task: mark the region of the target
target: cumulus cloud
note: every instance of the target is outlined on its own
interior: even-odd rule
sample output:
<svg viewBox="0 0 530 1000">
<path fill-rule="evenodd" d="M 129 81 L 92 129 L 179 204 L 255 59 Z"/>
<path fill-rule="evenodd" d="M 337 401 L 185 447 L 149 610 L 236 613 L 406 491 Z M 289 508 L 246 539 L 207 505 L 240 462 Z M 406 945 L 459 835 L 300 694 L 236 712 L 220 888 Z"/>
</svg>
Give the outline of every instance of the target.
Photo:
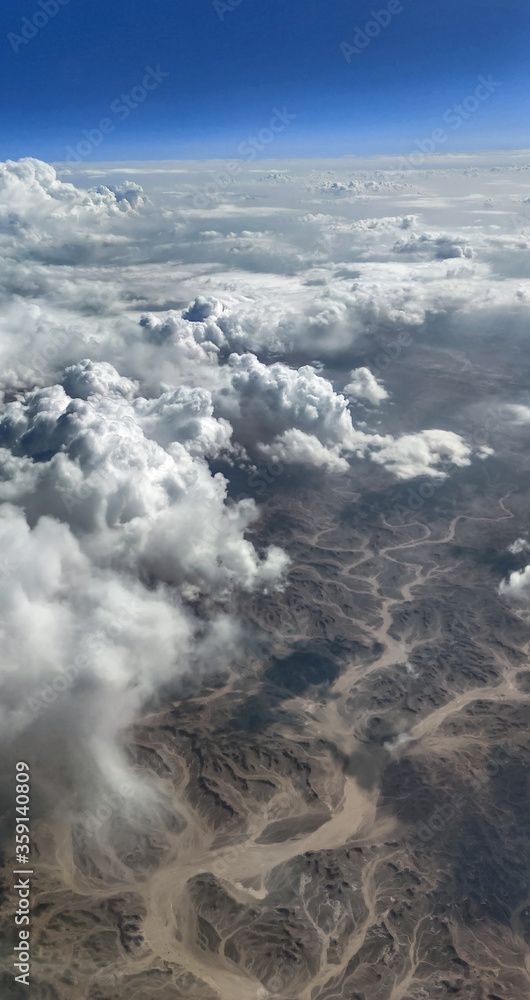
<svg viewBox="0 0 530 1000">
<path fill-rule="evenodd" d="M 516 425 L 524 426 L 530 423 L 530 407 L 522 404 L 509 404 L 504 408 L 508 419 Z"/>
<path fill-rule="evenodd" d="M 530 564 L 521 569 L 514 571 L 509 574 L 508 578 L 502 581 L 499 587 L 499 593 L 506 598 L 515 602 L 523 602 L 527 603 L 530 599 Z M 530 550 L 530 542 L 525 537 L 520 537 L 508 546 L 508 552 L 513 555 L 520 555 Z"/>
<path fill-rule="evenodd" d="M 274 545 L 261 555 L 244 535 L 258 514 L 253 500 L 228 503 L 226 478 L 210 471 L 207 459 L 231 448 L 231 426 L 223 419 L 215 419 L 208 390 L 182 387 L 151 400 L 140 396 L 136 383 L 120 376 L 110 364 L 83 362 L 66 370 L 62 383 L 29 392 L 5 405 L 0 427 L 0 530 L 4 563 L 0 594 L 5 658 L 0 682 L 4 738 L 24 730 L 51 710 L 68 712 L 68 718 L 83 716 L 89 700 L 91 723 L 77 726 L 76 735 L 101 771 L 103 759 L 116 757 L 116 734 L 162 685 L 193 672 L 222 666 L 239 633 L 236 620 L 222 611 L 222 603 L 238 588 L 250 591 L 280 586 L 288 559 Z M 199 617 L 190 602 L 201 601 Z M 76 668 L 78 650 L 86 652 Z"/>
<path fill-rule="evenodd" d="M 396 437 L 372 432 L 355 427 L 345 394 L 335 392 L 332 383 L 309 366 L 293 369 L 281 362 L 267 365 L 251 354 L 230 355 L 228 364 L 219 371 L 220 380 L 213 394 L 216 412 L 226 417 L 234 428 L 234 435 L 250 455 L 262 455 L 276 461 L 327 468 L 336 472 L 345 471 L 352 456 L 368 457 L 384 466 L 399 478 L 413 478 L 428 472 L 444 477 L 446 465 L 463 466 L 470 463 L 472 450 L 458 434 L 441 430 L 434 430 Z M 375 394 L 383 387 L 372 377 L 364 381 Z"/>
<path fill-rule="evenodd" d="M 523 569 L 512 572 L 507 580 L 502 581 L 499 588 L 499 593 L 503 596 L 511 600 L 518 602 L 527 602 L 530 598 L 530 564 Z"/>
<path fill-rule="evenodd" d="M 462 437 L 450 431 L 438 430 L 426 430 L 418 433 L 404 435 L 400 438 L 386 442 L 372 455 L 374 461 L 383 465 L 400 479 L 410 479 L 426 475 L 445 477 L 449 468 L 470 466 L 472 450 Z"/>
<path fill-rule="evenodd" d="M 516 244 L 507 252 L 501 246 L 492 265 L 492 240 L 500 238 L 494 227 L 485 234 L 475 220 L 476 200 L 471 200 L 462 232 L 426 229 L 421 212 L 442 203 L 449 221 L 452 215 L 447 195 L 425 194 L 426 174 L 416 187 L 377 169 L 360 177 L 338 165 L 336 181 L 323 171 L 301 173 L 299 163 L 289 174 L 289 199 L 274 200 L 275 175 L 242 169 L 237 190 L 223 192 L 221 205 L 198 214 L 191 205 L 202 180 L 196 169 L 121 170 L 103 170 L 78 168 L 80 183 L 72 166 L 59 175 L 54 168 L 30 158 L 2 165 L 0 189 L 0 246 L 5 260 L 0 279 L 0 359 L 5 381 L 30 387 L 56 378 L 61 369 L 85 357 L 108 362 L 131 377 L 176 383 L 182 362 L 236 351 L 302 358 L 307 363 L 316 358 L 330 359 L 382 330 L 399 334 L 405 327 L 422 339 L 442 329 L 459 341 L 463 332 L 496 327 L 503 309 L 512 310 L 512 324 L 523 323 L 528 297 L 516 258 L 525 248 Z M 454 195 L 454 221 L 462 222 L 462 195 Z M 131 174 L 151 185 L 148 199 Z M 349 192 L 346 201 L 330 193 L 339 190 Z M 394 214 L 397 194 L 404 214 Z M 461 170 L 459 184 L 469 183 Z"/>
<path fill-rule="evenodd" d="M 219 474 L 213 476 L 205 459 L 230 449 L 231 427 L 224 419 L 214 419 L 209 391 L 182 387 L 150 401 L 142 397 L 130 398 L 135 386 L 127 379 L 121 379 L 112 366 L 85 362 L 66 371 L 63 384 L 27 393 L 23 399 L 7 403 L 0 426 L 0 499 L 24 508 L 32 520 L 44 514 L 69 524 L 96 563 L 165 582 L 189 592 L 191 587 L 217 594 L 233 583 L 250 589 L 256 584 L 272 582 L 286 560 L 273 550 L 262 560 L 242 534 L 256 514 L 252 501 L 227 508 L 227 481 Z M 70 387 L 73 399 L 64 387 Z"/>
<path fill-rule="evenodd" d="M 352 399 L 366 400 L 376 407 L 384 400 L 388 398 L 388 393 L 381 381 L 374 376 L 370 369 L 363 367 L 350 371 L 350 382 L 344 387 L 344 393 Z"/>
<path fill-rule="evenodd" d="M 141 187 L 135 183 L 127 183 L 117 187 L 108 187 L 104 185 L 83 191 L 72 184 L 59 179 L 54 167 L 32 158 L 24 158 L 17 162 L 9 161 L 0 164 L 0 239 L 3 246 L 12 250 L 18 256 L 24 253 L 36 260 L 49 260 L 57 263 L 60 255 L 67 263 L 69 254 L 86 256 L 86 247 L 96 247 L 105 233 L 105 241 L 119 243 L 119 233 L 111 234 L 106 226 L 114 216 L 124 215 L 145 205 L 147 201 Z"/>
<path fill-rule="evenodd" d="M 260 514 L 253 500 L 230 500 L 230 470 L 251 469 L 264 460 L 344 474 L 358 461 L 375 462 L 400 481 L 426 475 L 441 478 L 492 450 L 472 448 L 465 435 L 436 422 L 396 429 L 383 400 L 397 395 L 389 377 L 383 383 L 362 358 L 377 357 L 381 344 L 436 345 L 439 340 L 460 350 L 464 336 L 496 330 L 505 310 L 522 330 L 530 293 L 518 259 L 524 245 L 476 222 L 476 200 L 451 200 L 444 174 L 416 183 L 375 167 L 356 173 L 339 164 L 335 173 L 296 165 L 284 172 L 241 169 L 237 190 L 224 190 L 200 213 L 192 205 L 202 180 L 196 168 L 54 168 L 31 158 L 0 165 L 0 534 L 5 554 L 0 569 L 0 605 L 7 660 L 0 676 L 4 734 L 64 726 L 70 748 L 82 746 L 95 768 L 112 759 L 120 773 L 119 731 L 166 683 L 219 662 L 238 639 L 235 594 L 283 586 L 288 559 L 278 547 L 258 548 L 248 533 Z M 445 205 L 447 230 L 425 215 L 432 205 Z M 528 422 L 525 406 L 513 407 L 513 421 Z M 444 188 L 428 194 L 427 182 Z M 82 664 L 71 672 L 81 649 Z"/>
<path fill-rule="evenodd" d="M 67 524 L 43 515 L 31 528 L 22 511 L 9 504 L 0 505 L 0 534 L 3 557 L 0 587 L 0 617 L 2 621 L 3 658 L 1 682 L 2 739 L 47 723 L 46 714 L 49 708 L 82 717 L 88 700 L 91 704 L 90 727 L 82 724 L 86 750 L 111 751 L 113 738 L 158 686 L 201 660 L 200 640 L 209 635 L 235 639 L 236 631 L 229 618 L 219 615 L 201 623 L 187 610 L 174 591 L 163 587 L 148 589 L 135 576 L 97 565 Z"/>
<path fill-rule="evenodd" d="M 508 546 L 508 550 L 510 553 L 515 555 L 520 554 L 525 551 L 530 550 L 530 543 L 527 539 L 523 538 L 518 538 L 512 543 Z"/>
<path fill-rule="evenodd" d="M 332 383 L 321 376 L 310 366 L 293 369 L 283 363 L 265 364 L 252 354 L 237 355 L 232 353 L 227 366 L 220 371 L 223 378 L 217 397 L 217 409 L 232 423 L 239 441 L 251 451 L 257 449 L 262 451 L 287 432 L 293 430 L 314 438 L 324 447 L 353 451 L 365 436 L 354 429 L 344 396 L 335 392 Z"/>
<path fill-rule="evenodd" d="M 64 216 L 73 213 L 78 216 L 84 209 L 91 213 L 102 208 L 115 210 L 123 201 L 121 211 L 148 203 L 141 186 L 132 181 L 115 187 L 103 185 L 83 191 L 71 183 L 60 180 L 54 167 L 48 163 L 28 157 L 17 161 L 9 160 L 0 164 L 0 191 L 3 214 L 9 204 L 12 211 L 17 212 L 19 218 L 30 217 L 32 221 L 37 221 L 39 217 Z"/>
<path fill-rule="evenodd" d="M 394 245 L 394 252 L 398 254 L 406 254 L 420 259 L 425 256 L 429 256 L 434 259 L 443 260 L 454 258 L 472 258 L 474 253 L 472 248 L 464 237 L 454 236 L 446 234 L 438 234 L 424 233 L 420 235 L 415 234 L 408 238 L 400 238 Z"/>
</svg>

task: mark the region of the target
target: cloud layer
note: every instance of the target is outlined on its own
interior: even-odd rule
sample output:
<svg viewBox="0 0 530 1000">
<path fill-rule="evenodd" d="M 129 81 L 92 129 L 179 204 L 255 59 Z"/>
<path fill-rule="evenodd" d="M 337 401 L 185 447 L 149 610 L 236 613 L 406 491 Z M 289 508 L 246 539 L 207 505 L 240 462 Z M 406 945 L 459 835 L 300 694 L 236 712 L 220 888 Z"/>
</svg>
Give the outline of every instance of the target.
<svg viewBox="0 0 530 1000">
<path fill-rule="evenodd" d="M 530 298 L 521 255 L 530 246 L 524 219 L 513 222 L 528 193 L 516 171 L 494 190 L 486 164 L 479 179 L 451 161 L 434 177 L 391 169 L 286 165 L 281 171 L 246 168 L 232 191 L 221 189 L 194 206 L 209 181 L 206 165 L 62 169 L 27 159 L 0 165 L 0 362 L 0 532 L 4 554 L 0 582 L 0 610 L 6 655 L 0 680 L 4 738 L 62 719 L 71 747 L 85 747 L 96 771 L 110 758 L 121 775 L 118 733 L 165 684 L 223 661 L 238 641 L 239 625 L 231 610 L 234 594 L 284 586 L 288 559 L 277 547 L 257 551 L 248 532 L 260 513 L 252 499 L 231 500 L 231 473 L 249 472 L 265 461 L 341 474 L 360 462 L 377 464 L 393 480 L 440 479 L 490 453 L 452 422 L 421 424 L 398 402 L 378 361 L 383 347 L 387 366 L 405 350 L 441 343 L 450 351 L 494 331 L 508 310 L 516 337 Z M 510 419 L 525 423 L 526 402 L 513 403 Z M 505 584 L 513 593 L 527 589 L 526 577 Z"/>
</svg>

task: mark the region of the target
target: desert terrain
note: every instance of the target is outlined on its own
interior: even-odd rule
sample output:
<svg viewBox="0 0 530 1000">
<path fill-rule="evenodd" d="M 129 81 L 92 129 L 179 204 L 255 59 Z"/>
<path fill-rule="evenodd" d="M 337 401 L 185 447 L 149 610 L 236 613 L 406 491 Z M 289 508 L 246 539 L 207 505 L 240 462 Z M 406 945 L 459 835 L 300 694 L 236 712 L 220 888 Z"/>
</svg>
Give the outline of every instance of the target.
<svg viewBox="0 0 530 1000">
<path fill-rule="evenodd" d="M 34 881 L 34 996 L 40 1000 L 266 1000 L 447 1000 L 522 1000 L 530 988 L 530 872 L 528 866 L 528 787 L 530 699 L 529 627 L 524 614 L 505 605 L 496 592 L 497 556 L 518 533 L 526 501 L 522 490 L 501 482 L 483 488 L 463 481 L 446 484 L 418 511 L 395 517 L 395 488 L 363 495 L 356 477 L 325 477 L 317 490 L 278 480 L 256 531 L 284 546 L 293 560 L 284 593 L 249 598 L 242 611 L 253 627 L 247 650 L 228 674 L 215 675 L 146 714 L 126 736 L 129 758 L 156 788 L 153 813 L 128 820 L 114 813 L 90 836 L 58 810 L 37 823 L 38 872 Z M 18 996 L 7 971 L 2 995 Z"/>
</svg>

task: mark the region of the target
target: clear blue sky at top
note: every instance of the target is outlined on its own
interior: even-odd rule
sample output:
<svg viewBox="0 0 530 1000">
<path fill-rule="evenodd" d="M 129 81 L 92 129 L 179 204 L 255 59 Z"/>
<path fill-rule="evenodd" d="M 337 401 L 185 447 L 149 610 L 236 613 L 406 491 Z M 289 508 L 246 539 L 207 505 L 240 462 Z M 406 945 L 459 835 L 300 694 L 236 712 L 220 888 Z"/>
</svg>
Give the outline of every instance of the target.
<svg viewBox="0 0 530 1000">
<path fill-rule="evenodd" d="M 403 0 L 402 8 L 366 47 L 346 62 L 339 43 L 354 43 L 356 30 L 373 20 L 371 12 L 387 9 L 388 2 L 348 2 L 344 0 L 243 0 L 220 17 L 211 0 L 68 0 L 45 25 L 39 0 L 4 0 L 0 14 L 0 70 L 1 158 L 34 155 L 53 161 L 64 160 L 67 147 L 76 145 L 107 116 L 115 127 L 83 159 L 102 160 L 202 157 L 237 157 L 239 143 L 267 126 L 275 107 L 297 116 L 260 154 L 259 158 L 406 152 L 441 124 L 444 111 L 473 93 L 481 74 L 502 84 L 457 128 L 448 131 L 447 149 L 527 147 L 530 4 L 523 0 Z M 148 66 L 170 74 L 123 119 L 110 106 L 141 83 Z M 25 43 L 16 42 L 23 24 L 30 25 L 38 11 L 36 35 Z M 58 0 L 42 0 L 53 11 Z"/>
</svg>

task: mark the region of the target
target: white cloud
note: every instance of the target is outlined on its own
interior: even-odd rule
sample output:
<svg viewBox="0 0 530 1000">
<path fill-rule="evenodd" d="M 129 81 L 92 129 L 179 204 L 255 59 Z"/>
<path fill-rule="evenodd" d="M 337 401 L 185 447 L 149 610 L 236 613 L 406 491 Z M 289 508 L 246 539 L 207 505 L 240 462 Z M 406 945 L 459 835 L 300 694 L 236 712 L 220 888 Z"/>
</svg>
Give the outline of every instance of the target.
<svg viewBox="0 0 530 1000">
<path fill-rule="evenodd" d="M 82 544 L 99 565 L 112 565 L 140 576 L 148 575 L 189 591 L 190 585 L 215 594 L 234 584 L 250 589 L 262 582 L 273 582 L 275 570 L 282 568 L 282 558 L 272 550 L 269 561 L 260 559 L 242 533 L 256 514 L 252 501 L 229 510 L 226 504 L 226 480 L 220 475 L 212 475 L 205 459 L 231 447 L 231 428 L 225 419 L 216 420 L 208 390 L 181 388 L 152 400 L 130 397 L 135 387 L 128 379 L 121 379 L 111 366 L 85 362 L 65 374 L 64 385 L 73 387 L 74 399 L 59 385 L 36 391 L 7 405 L 0 426 L 1 499 L 24 507 L 32 518 L 45 514 L 68 523 L 82 540 Z M 87 391 L 87 371 L 92 391 Z"/>
<path fill-rule="evenodd" d="M 530 598 L 530 564 L 523 569 L 512 572 L 509 576 L 508 580 L 502 581 L 499 588 L 499 594 L 517 602 L 527 602 Z"/>
<path fill-rule="evenodd" d="M 376 407 L 384 400 L 388 398 L 388 393 L 383 384 L 373 374 L 369 368 L 361 367 L 350 372 L 350 381 L 343 390 L 346 395 L 353 399 L 366 400 Z"/>
<path fill-rule="evenodd" d="M 90 396 L 115 394 L 126 399 L 132 399 L 138 391 L 138 383 L 120 376 L 113 366 L 106 362 L 95 363 L 85 359 L 78 364 L 66 369 L 62 383 L 67 395 L 73 399 L 80 399 L 87 400 Z"/>
<path fill-rule="evenodd" d="M 342 454 L 342 450 L 340 445 L 325 446 L 317 436 L 292 428 L 281 433 L 270 443 L 259 447 L 262 455 L 274 461 L 288 464 L 312 466 L 316 468 L 323 468 L 332 472 L 345 472 L 348 468 L 348 461 Z"/>
<path fill-rule="evenodd" d="M 317 374 L 309 365 L 295 370 L 280 362 L 269 365 L 262 363 L 252 354 L 237 355 L 232 354 L 226 367 L 220 370 L 220 386 L 216 395 L 217 410 L 233 424 L 238 439 L 248 450 L 262 449 L 287 431 L 296 430 L 315 437 L 324 447 L 330 446 L 353 452 L 364 436 L 354 430 L 345 397 L 335 393 L 331 382 Z"/>
<path fill-rule="evenodd" d="M 115 754 L 114 743 L 119 727 L 129 723 L 146 698 L 154 696 L 159 686 L 186 673 L 211 668 L 202 650 L 215 655 L 215 667 L 219 669 L 237 635 L 237 622 L 222 612 L 222 602 L 236 590 L 266 589 L 279 585 L 288 560 L 274 545 L 260 555 L 244 534 L 258 514 L 252 499 L 229 505 L 225 478 L 210 471 L 206 459 L 231 447 L 231 427 L 224 419 L 215 419 L 209 391 L 182 387 L 150 400 L 141 396 L 135 383 L 119 376 L 110 364 L 83 362 L 65 372 L 63 383 L 31 392 L 6 405 L 0 425 L 0 533 L 4 563 L 0 587 L 0 615 L 3 619 L 4 666 L 0 678 L 6 735 L 29 725 L 48 708 L 77 717 L 82 711 L 87 683 L 97 723 L 76 735 L 99 768 L 100 755 Z M 78 648 L 87 649 L 88 660 L 70 682 L 68 671 Z M 110 631 L 120 608 L 132 613 L 115 635 Z M 52 685 L 67 676 L 64 700 Z M 202 600 L 202 613 L 197 617 L 188 602 Z"/>
<path fill-rule="evenodd" d="M 516 425 L 525 425 L 530 423 L 530 407 L 520 404 L 509 404 L 505 407 L 505 411 L 509 419 Z"/>
<path fill-rule="evenodd" d="M 97 759 L 117 753 L 117 731 L 162 684 L 221 657 L 239 630 L 229 611 L 237 592 L 281 586 L 287 559 L 277 547 L 257 551 L 247 532 L 260 514 L 252 499 L 231 503 L 227 479 L 216 470 L 249 469 L 265 460 L 341 473 L 355 461 L 375 462 L 399 480 L 428 475 L 440 478 L 492 451 L 474 448 L 441 417 L 438 430 L 407 421 L 407 434 L 394 429 L 389 410 L 399 415 L 395 374 L 390 370 L 383 385 L 365 363 L 406 332 L 407 351 L 444 344 L 459 351 L 479 336 L 496 335 L 508 313 L 513 333 L 524 333 L 530 290 L 523 263 L 527 240 L 504 231 L 514 200 L 512 173 L 496 174 L 494 191 L 486 157 L 482 175 L 467 176 L 468 160 L 452 159 L 432 173 L 399 172 L 394 164 L 287 165 L 287 172 L 243 166 L 233 190 L 227 188 L 201 213 L 192 200 L 208 179 L 210 168 L 198 165 L 92 168 L 71 166 L 61 173 L 32 158 L 0 165 L 0 532 L 5 552 L 0 591 L 7 664 L 0 676 L 4 731 L 19 731 L 29 723 L 27 696 L 67 669 L 76 648 L 88 642 L 86 666 L 64 694 L 50 703 L 49 713 Z M 377 406 L 392 393 L 393 403 L 357 425 L 352 399 Z M 114 635 L 110 631 L 122 604 L 133 612 Z M 511 422 L 528 423 L 530 409 L 514 404 Z M 90 639 L 104 635 L 96 656 Z M 505 588 L 527 587 L 516 576 Z"/>
<path fill-rule="evenodd" d="M 413 434 L 407 434 L 395 440 L 390 440 L 371 456 L 374 461 L 383 465 L 400 479 L 407 479 L 427 475 L 442 477 L 447 475 L 447 468 L 470 466 L 472 450 L 470 446 L 458 435 L 451 431 L 439 430 L 427 430 Z"/>
<path fill-rule="evenodd" d="M 530 550 L 530 543 L 527 539 L 523 538 L 518 538 L 512 543 L 508 546 L 508 550 L 510 553 L 515 555 L 520 554 L 525 551 Z"/>
<path fill-rule="evenodd" d="M 465 237 L 453 236 L 446 234 L 424 233 L 419 236 L 415 234 L 410 237 L 398 239 L 394 245 L 394 252 L 400 254 L 406 254 L 418 259 L 425 257 L 432 257 L 433 259 L 444 260 L 452 258 L 470 258 L 474 257 L 474 252 Z"/>
</svg>

